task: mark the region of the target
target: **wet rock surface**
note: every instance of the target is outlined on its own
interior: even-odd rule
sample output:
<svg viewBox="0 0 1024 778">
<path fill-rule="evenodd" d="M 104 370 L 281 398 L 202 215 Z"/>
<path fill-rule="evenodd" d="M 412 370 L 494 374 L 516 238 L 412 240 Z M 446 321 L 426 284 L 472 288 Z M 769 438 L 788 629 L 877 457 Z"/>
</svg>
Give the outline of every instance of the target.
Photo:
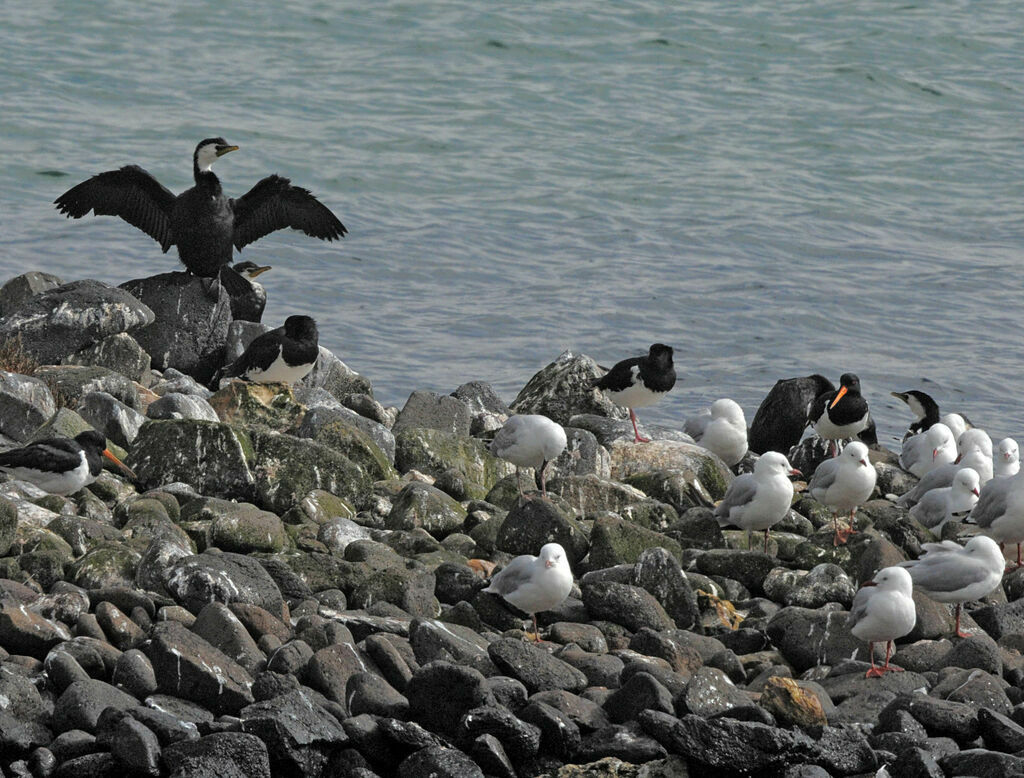
<svg viewBox="0 0 1024 778">
<path fill-rule="evenodd" d="M 137 480 L 110 470 L 76 496 L 49 496 L 24 483 L 0 482 L 0 769 L 3 775 L 341 776 L 816 775 L 1019 774 L 1024 743 L 1023 576 L 1007 575 L 1003 591 L 963 613 L 972 638 L 954 638 L 948 607 L 917 596 L 918 622 L 891 659 L 905 671 L 867 679 L 867 645 L 851 635 L 845 621 L 857 586 L 880 568 L 914 557 L 931 537 L 898 506 L 876 499 L 858 513 L 858 533 L 844 546 L 833 546 L 825 509 L 804 495 L 773 532 L 768 554 L 746 548 L 744 533 L 719 527 L 710 511 L 735 476 L 677 430 L 652 429 L 654 443 L 633 445 L 631 424 L 586 382 L 601 372 L 588 357 L 567 353 L 536 374 L 509 408 L 484 382 L 467 381 L 450 395 L 417 391 L 401 411 L 379 405 L 369 382 L 324 348 L 315 372 L 294 389 L 231 384 L 214 397 L 195 355 L 240 348 L 263 329 L 235 324 L 222 336 L 214 298 L 193 299 L 207 333 L 156 345 L 144 331 L 153 311 L 107 287 L 25 277 L 0 291 L 1 328 L 29 308 L 53 317 L 65 300 L 79 323 L 114 298 L 123 300 L 84 337 L 63 336 L 41 378 L 0 372 L 0 435 L 12 442 L 94 426 L 124 448 Z M 564 423 L 575 418 L 568 451 L 550 466 L 547 500 L 526 483 L 530 499 L 521 499 L 509 464 L 491 456 L 486 441 L 510 411 L 549 413 Z M 485 589 L 492 573 L 549 542 L 562 544 L 575 577 L 566 601 L 538 615 L 539 641 L 523 633 L 530 616 Z M 80 412 L 57 409 L 51 385 Z M 913 483 L 892 465 L 885 484 Z"/>
</svg>

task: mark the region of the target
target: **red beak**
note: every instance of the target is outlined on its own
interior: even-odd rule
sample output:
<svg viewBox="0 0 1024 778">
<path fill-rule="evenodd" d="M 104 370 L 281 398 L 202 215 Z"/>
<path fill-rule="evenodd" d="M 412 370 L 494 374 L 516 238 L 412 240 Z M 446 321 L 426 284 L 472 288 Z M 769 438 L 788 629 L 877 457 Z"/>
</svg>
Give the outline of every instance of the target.
<svg viewBox="0 0 1024 778">
<path fill-rule="evenodd" d="M 976 496 L 980 497 L 980 491 L 976 488 L 974 489 L 972 489 L 972 493 Z"/>
<path fill-rule="evenodd" d="M 848 391 L 847 387 L 841 386 L 834 399 L 829 405 L 829 409 L 833 408 Z"/>
<path fill-rule="evenodd" d="M 792 468 L 789 472 L 789 475 L 802 476 L 802 472 L 796 468 Z"/>
</svg>

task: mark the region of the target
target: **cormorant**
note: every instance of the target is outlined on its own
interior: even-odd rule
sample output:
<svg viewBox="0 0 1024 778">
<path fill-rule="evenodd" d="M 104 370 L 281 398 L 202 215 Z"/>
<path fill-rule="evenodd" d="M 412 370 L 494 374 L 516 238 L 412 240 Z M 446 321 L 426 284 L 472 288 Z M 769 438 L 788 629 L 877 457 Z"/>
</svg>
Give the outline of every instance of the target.
<svg viewBox="0 0 1024 778">
<path fill-rule="evenodd" d="M 255 338 L 241 356 L 231 364 L 223 368 L 214 380 L 214 387 L 218 385 L 221 379 L 236 377 L 256 383 L 281 383 L 294 384 L 306 376 L 313 368 L 319 355 L 318 333 L 315 321 L 310 316 L 294 315 L 287 318 L 283 326 L 269 331 Z"/>
<path fill-rule="evenodd" d="M 231 268 L 249 282 L 249 289 L 244 293 L 230 295 L 230 302 L 232 319 L 256 322 L 260 322 L 266 305 L 267 297 L 264 287 L 255 280 L 257 276 L 273 268 L 269 266 L 260 266 L 250 261 L 235 263 Z"/>
<path fill-rule="evenodd" d="M 176 196 L 138 165 L 131 165 L 98 174 L 68 190 L 54 201 L 59 210 L 71 218 L 80 218 L 92 210 L 97 215 L 116 215 L 140 229 L 158 242 L 164 252 L 176 244 L 181 262 L 196 276 L 212 278 L 221 277 L 229 294 L 243 294 L 249 285 L 233 271 L 221 272 L 231 263 L 233 247 L 239 249 L 274 231 L 287 227 L 301 230 L 310 236 L 330 241 L 345 235 L 347 230 L 334 214 L 306 189 L 292 185 L 288 179 L 277 175 L 267 176 L 239 199 L 224 196 L 219 180 L 210 168 L 218 158 L 239 148 L 218 137 L 203 140 L 196 147 L 193 157 L 195 186 Z"/>
</svg>

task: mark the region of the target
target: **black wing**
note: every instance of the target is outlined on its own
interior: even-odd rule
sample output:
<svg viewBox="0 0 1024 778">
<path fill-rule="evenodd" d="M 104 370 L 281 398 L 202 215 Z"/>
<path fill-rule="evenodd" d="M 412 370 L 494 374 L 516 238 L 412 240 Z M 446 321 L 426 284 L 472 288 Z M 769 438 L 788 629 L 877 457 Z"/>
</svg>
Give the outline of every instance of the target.
<svg viewBox="0 0 1024 778">
<path fill-rule="evenodd" d="M 27 468 L 35 470 L 51 472 L 61 472 L 73 469 L 81 463 L 81 448 L 73 439 L 56 438 L 36 442 L 24 447 L 0 453 L 0 467 L 9 468 Z"/>
<path fill-rule="evenodd" d="M 289 178 L 272 175 L 261 180 L 244 196 L 231 202 L 234 214 L 234 246 L 240 250 L 245 246 L 272 232 L 286 227 L 300 230 L 313 237 L 331 241 L 346 234 L 347 230 L 334 214 L 306 189 L 291 185 Z"/>
<path fill-rule="evenodd" d="M 170 217 L 176 196 L 143 169 L 133 164 L 116 170 L 98 174 L 68 190 L 54 201 L 59 210 L 71 218 L 80 218 L 92 210 L 97 215 L 116 215 L 141 230 L 160 243 L 162 249 L 165 253 L 175 242 L 171 227 Z"/>
<path fill-rule="evenodd" d="M 641 361 L 646 357 L 636 357 L 617 362 L 605 375 L 593 380 L 592 386 L 602 390 L 608 390 L 616 392 L 621 392 L 633 385 L 636 380 L 635 367 L 638 371 Z"/>
<path fill-rule="evenodd" d="M 226 367 L 220 377 L 224 378 L 245 376 L 249 371 L 264 369 L 274 362 L 282 350 L 282 344 L 285 336 L 284 327 L 279 327 L 255 338 L 238 359 L 230 365 Z"/>
</svg>

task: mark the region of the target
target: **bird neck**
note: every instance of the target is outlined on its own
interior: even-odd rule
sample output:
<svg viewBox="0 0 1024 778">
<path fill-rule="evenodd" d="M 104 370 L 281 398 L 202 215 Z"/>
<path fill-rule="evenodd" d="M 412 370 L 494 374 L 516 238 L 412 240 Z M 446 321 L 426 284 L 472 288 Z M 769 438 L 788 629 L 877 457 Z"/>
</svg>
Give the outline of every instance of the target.
<svg viewBox="0 0 1024 778">
<path fill-rule="evenodd" d="M 194 162 L 194 178 L 197 187 L 220 193 L 221 189 L 220 183 L 218 177 L 210 170 L 201 170 L 196 162 Z"/>
</svg>

